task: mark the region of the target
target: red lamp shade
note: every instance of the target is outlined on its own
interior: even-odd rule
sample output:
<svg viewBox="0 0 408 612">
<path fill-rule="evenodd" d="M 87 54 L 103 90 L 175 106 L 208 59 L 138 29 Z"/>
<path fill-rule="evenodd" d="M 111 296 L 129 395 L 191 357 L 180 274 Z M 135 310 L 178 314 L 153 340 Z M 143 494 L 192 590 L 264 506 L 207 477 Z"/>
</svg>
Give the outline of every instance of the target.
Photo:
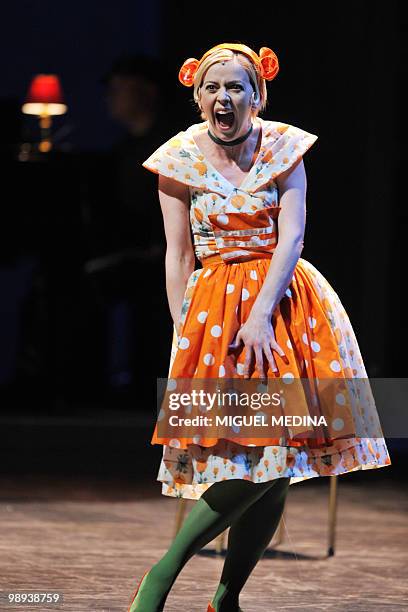
<svg viewBox="0 0 408 612">
<path fill-rule="evenodd" d="M 67 107 L 64 102 L 62 88 L 58 76 L 53 74 L 38 74 L 32 79 L 27 96 L 22 108 L 23 113 L 38 115 L 59 115 L 63 114 L 67 111 Z"/>
</svg>

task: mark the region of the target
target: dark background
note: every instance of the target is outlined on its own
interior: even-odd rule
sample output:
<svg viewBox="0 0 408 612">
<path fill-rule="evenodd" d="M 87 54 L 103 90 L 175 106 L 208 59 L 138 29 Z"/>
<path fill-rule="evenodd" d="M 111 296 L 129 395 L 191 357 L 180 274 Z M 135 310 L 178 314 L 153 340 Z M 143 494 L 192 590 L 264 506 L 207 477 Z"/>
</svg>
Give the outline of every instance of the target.
<svg viewBox="0 0 408 612">
<path fill-rule="evenodd" d="M 23 466 L 24 447 L 41 468 L 40 448 L 47 459 L 60 448 L 66 464 L 73 465 L 72 440 L 76 435 L 88 466 L 93 464 L 84 449 L 92 438 L 99 449 L 95 468 L 108 441 L 120 450 L 132 445 L 137 426 L 146 427 L 145 444 L 155 419 L 155 377 L 167 375 L 171 336 L 171 323 L 164 293 L 164 258 L 140 261 L 119 256 L 146 235 L 146 223 L 155 223 L 154 241 L 164 243 L 155 176 L 139 168 L 142 161 L 172 134 L 200 120 L 191 103 L 192 91 L 179 85 L 176 74 L 187 57 L 198 57 L 218 42 L 243 42 L 256 50 L 269 45 L 280 58 L 280 74 L 268 87 L 268 107 L 262 117 L 290 123 L 320 136 L 305 159 L 308 182 L 308 218 L 303 257 L 315 265 L 334 287 L 350 315 L 370 377 L 405 377 L 408 316 L 403 296 L 408 215 L 402 193 L 402 126 L 406 27 L 400 2 L 284 3 L 272 2 L 238 7 L 161 1 L 74 2 L 64 5 L 46 0 L 40 3 L 24 1 L 3 8 L 0 24 L 0 51 L 3 62 L 0 96 L 3 123 L 1 152 L 3 193 L 0 226 L 0 413 L 6 435 L 4 470 Z M 162 91 L 159 109 L 161 130 L 134 162 L 138 201 L 125 238 L 115 232 L 119 211 L 112 156 L 125 131 L 108 114 L 102 79 L 117 56 L 139 52 L 159 59 L 170 77 Z M 19 156 L 23 143 L 38 139 L 37 119 L 22 115 L 21 106 L 33 74 L 53 72 L 60 76 L 69 112 L 53 122 L 55 146 L 50 154 L 24 161 Z M 103 421 L 108 429 L 100 440 L 94 431 Z M 390 440 L 390 447 L 402 449 L 405 443 Z M 57 442 L 47 446 L 51 431 Z M 68 432 L 67 417 L 74 429 Z"/>
</svg>

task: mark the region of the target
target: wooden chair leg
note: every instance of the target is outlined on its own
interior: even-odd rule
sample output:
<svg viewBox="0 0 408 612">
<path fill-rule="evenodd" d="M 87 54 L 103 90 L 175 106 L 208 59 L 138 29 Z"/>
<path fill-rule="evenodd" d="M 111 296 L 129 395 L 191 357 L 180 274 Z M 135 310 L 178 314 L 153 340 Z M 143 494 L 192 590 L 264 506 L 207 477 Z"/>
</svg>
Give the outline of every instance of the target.
<svg viewBox="0 0 408 612">
<path fill-rule="evenodd" d="M 177 508 L 175 524 L 174 537 L 176 536 L 180 529 L 183 523 L 187 505 L 187 499 L 185 498 L 180 498 L 178 502 L 178 506 Z"/>
<path fill-rule="evenodd" d="M 335 553 L 335 541 L 336 529 L 337 507 L 337 476 L 331 476 L 330 479 L 329 509 L 328 526 L 328 556 L 333 556 Z"/>
<path fill-rule="evenodd" d="M 284 525 L 285 509 L 283 512 L 274 537 L 273 542 L 273 546 L 277 546 L 281 544 L 283 542 L 284 538 Z"/>
<path fill-rule="evenodd" d="M 220 554 L 221 555 L 224 551 L 226 547 L 225 546 L 225 538 L 227 531 L 227 529 L 226 529 L 216 537 L 215 542 L 215 550 L 216 554 Z"/>
</svg>

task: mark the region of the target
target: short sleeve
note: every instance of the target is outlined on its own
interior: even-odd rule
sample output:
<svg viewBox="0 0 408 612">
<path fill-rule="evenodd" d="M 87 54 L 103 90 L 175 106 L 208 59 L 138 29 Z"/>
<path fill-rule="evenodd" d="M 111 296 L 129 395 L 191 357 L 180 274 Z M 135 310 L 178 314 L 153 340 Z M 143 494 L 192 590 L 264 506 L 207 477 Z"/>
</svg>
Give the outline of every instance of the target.
<svg viewBox="0 0 408 612">
<path fill-rule="evenodd" d="M 162 145 L 147 159 L 141 164 L 144 168 L 153 172 L 173 179 L 187 185 L 204 189 L 208 186 L 205 184 L 206 170 L 205 164 L 194 155 L 194 142 L 185 132 L 181 132 Z"/>
<path fill-rule="evenodd" d="M 257 175 L 258 177 L 254 182 L 254 187 L 252 191 L 256 191 L 259 187 L 267 182 L 276 178 L 282 173 L 291 168 L 308 150 L 317 140 L 318 136 L 295 126 L 281 123 L 271 127 L 269 131 L 265 148 L 260 161 L 260 167 Z"/>
<path fill-rule="evenodd" d="M 145 169 L 152 171 L 154 173 L 163 175 L 172 178 L 180 171 L 181 161 L 178 155 L 179 150 L 182 145 L 182 139 L 177 135 L 162 145 L 143 162 L 142 165 Z"/>
<path fill-rule="evenodd" d="M 301 158 L 317 140 L 318 136 L 292 125 L 284 125 L 276 129 L 281 135 L 272 146 L 272 158 L 270 162 L 273 166 L 273 179 L 281 173 L 287 170 Z"/>
</svg>

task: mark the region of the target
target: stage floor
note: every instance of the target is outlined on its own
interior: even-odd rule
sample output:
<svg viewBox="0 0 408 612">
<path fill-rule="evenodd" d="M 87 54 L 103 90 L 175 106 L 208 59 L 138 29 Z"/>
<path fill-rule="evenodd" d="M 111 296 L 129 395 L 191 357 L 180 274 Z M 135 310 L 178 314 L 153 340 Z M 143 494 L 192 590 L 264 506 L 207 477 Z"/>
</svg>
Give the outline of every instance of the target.
<svg viewBox="0 0 408 612">
<path fill-rule="evenodd" d="M 63 593 L 64 603 L 51 606 L 43 603 L 35 606 L 0 604 L 0 610 L 96 612 L 125 612 L 133 591 L 143 572 L 161 557 L 170 543 L 173 533 L 178 500 L 162 496 L 159 483 L 139 484 L 133 478 L 0 475 L 0 585 L 2 593 L 15 592 Z M 239 600 L 244 612 L 301 611 L 360 612 L 406 610 L 408 606 L 407 570 L 408 494 L 405 482 L 392 477 L 392 467 L 341 476 L 338 481 L 338 498 L 336 550 L 334 557 L 327 558 L 328 477 L 309 481 L 290 486 L 285 513 L 286 530 L 283 542 L 276 548 L 271 546 L 250 577 Z M 166 612 L 205 612 L 209 600 L 215 591 L 224 559 L 214 554 L 213 542 L 187 564 L 179 576 L 167 600 Z M 187 511 L 196 503 L 188 500 Z"/>
</svg>

